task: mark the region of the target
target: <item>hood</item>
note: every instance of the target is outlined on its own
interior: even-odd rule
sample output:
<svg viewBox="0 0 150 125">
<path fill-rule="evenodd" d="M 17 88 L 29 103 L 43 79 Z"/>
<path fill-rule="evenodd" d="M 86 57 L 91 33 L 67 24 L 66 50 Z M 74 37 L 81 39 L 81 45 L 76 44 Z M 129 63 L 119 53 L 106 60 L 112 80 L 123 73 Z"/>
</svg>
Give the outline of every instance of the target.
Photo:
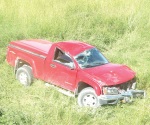
<svg viewBox="0 0 150 125">
<path fill-rule="evenodd" d="M 84 72 L 88 74 L 92 77 L 95 78 L 100 81 L 106 85 L 114 85 L 123 83 L 128 81 L 134 78 L 135 76 L 135 72 L 133 71 L 128 67 L 124 65 L 122 65 L 109 63 L 107 64 L 96 67 L 88 68 L 84 69 Z"/>
</svg>

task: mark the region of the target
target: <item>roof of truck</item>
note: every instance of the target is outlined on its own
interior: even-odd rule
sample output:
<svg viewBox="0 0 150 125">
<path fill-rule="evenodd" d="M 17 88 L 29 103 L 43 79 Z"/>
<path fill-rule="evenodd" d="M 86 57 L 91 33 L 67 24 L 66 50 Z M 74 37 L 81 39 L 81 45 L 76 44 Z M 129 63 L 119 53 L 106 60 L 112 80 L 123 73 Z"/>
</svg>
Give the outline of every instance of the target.
<svg viewBox="0 0 150 125">
<path fill-rule="evenodd" d="M 74 56 L 84 51 L 85 50 L 92 48 L 94 47 L 86 43 L 78 41 L 65 41 L 63 42 L 58 42 L 54 44 L 58 45 L 56 46 L 62 49 L 67 52 L 73 56 Z"/>
</svg>

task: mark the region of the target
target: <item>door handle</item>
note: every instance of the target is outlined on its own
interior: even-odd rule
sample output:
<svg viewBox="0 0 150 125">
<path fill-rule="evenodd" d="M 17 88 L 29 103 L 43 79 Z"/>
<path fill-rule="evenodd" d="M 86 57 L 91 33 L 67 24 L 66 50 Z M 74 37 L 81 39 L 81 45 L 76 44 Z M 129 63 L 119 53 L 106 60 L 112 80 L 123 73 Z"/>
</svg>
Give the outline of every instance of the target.
<svg viewBox="0 0 150 125">
<path fill-rule="evenodd" d="M 52 64 L 49 65 L 53 68 L 56 68 L 56 65 Z"/>
</svg>

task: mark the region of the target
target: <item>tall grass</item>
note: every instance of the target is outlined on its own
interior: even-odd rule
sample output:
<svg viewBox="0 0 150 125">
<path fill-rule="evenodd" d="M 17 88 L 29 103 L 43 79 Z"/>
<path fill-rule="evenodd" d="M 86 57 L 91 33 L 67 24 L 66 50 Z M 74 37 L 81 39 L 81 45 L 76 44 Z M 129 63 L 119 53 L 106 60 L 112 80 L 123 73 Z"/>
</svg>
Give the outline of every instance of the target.
<svg viewBox="0 0 150 125">
<path fill-rule="evenodd" d="M 140 100 L 137 99 L 133 104 L 127 104 L 123 105 L 119 104 L 115 106 L 106 106 L 95 109 L 77 107 L 76 99 L 67 97 L 50 88 L 45 87 L 42 81 L 36 79 L 32 86 L 26 88 L 21 86 L 15 79 L 13 68 L 9 66 L 5 60 L 6 56 L 6 49 L 9 42 L 13 40 L 37 38 L 51 40 L 49 41 L 76 40 L 81 40 L 94 45 L 102 51 L 111 62 L 126 64 L 137 72 L 138 88 L 147 90 L 147 94 L 149 95 L 150 82 L 150 74 L 149 70 L 150 60 L 150 17 L 149 13 L 150 3 L 146 0 L 112 0 L 95 0 L 91 1 L 83 0 L 39 0 L 41 1 L 33 0 L 26 0 L 22 1 L 14 0 L 1 0 L 0 3 L 0 124 L 17 125 L 56 125 L 54 124 L 61 125 L 106 125 L 114 124 L 119 125 L 126 125 L 130 124 L 135 125 L 146 125 L 150 124 L 150 118 L 149 114 L 150 110 L 150 100 L 148 95 L 146 99 Z"/>
</svg>

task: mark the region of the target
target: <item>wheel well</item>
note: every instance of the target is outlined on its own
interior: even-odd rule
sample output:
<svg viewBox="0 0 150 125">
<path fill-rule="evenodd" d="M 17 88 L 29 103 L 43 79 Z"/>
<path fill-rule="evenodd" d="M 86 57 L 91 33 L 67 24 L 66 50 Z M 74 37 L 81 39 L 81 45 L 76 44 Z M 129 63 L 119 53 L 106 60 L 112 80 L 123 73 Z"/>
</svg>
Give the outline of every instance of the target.
<svg viewBox="0 0 150 125">
<path fill-rule="evenodd" d="M 23 66 L 24 65 L 30 66 L 30 64 L 23 60 L 19 59 L 18 59 L 15 66 L 15 74 L 17 70 L 17 69 Z"/>
<path fill-rule="evenodd" d="M 88 84 L 84 82 L 79 82 L 78 87 L 77 94 L 81 92 L 84 88 L 89 87 L 90 87 L 94 88 Z"/>
</svg>

